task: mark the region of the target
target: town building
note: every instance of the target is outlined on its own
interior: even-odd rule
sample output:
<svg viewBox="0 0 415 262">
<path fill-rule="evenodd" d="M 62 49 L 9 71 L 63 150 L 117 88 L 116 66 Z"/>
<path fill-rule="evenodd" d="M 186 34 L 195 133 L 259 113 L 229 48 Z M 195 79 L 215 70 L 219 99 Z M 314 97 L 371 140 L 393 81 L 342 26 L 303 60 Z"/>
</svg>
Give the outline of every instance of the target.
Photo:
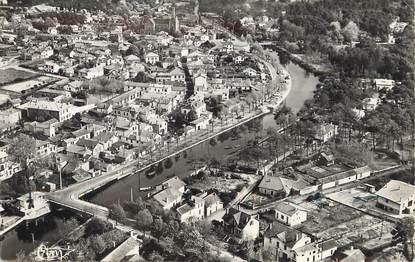
<svg viewBox="0 0 415 262">
<path fill-rule="evenodd" d="M 274 222 L 269 225 L 264 234 L 264 250 L 267 250 L 279 258 L 277 260 L 303 262 L 309 262 L 318 261 L 332 256 L 337 249 L 337 243 L 332 240 L 320 242 L 313 242 L 311 238 L 302 232 L 282 224 L 278 222 Z"/>
<path fill-rule="evenodd" d="M 204 199 L 198 196 L 193 196 L 188 200 L 184 200 L 180 205 L 175 208 L 175 213 L 180 222 L 184 223 L 203 219 L 205 214 L 205 203 Z"/>
<path fill-rule="evenodd" d="M 396 215 L 409 214 L 415 212 L 415 186 L 406 183 L 401 181 L 395 180 L 391 180 L 382 188 L 376 192 L 377 200 L 376 206 L 386 211 Z"/>
<path fill-rule="evenodd" d="M 281 202 L 276 205 L 275 210 L 275 218 L 279 221 L 290 226 L 296 226 L 307 220 L 307 212 L 303 210 L 301 210 L 286 202 Z"/>
<path fill-rule="evenodd" d="M 233 237 L 238 241 L 244 241 L 255 240 L 259 235 L 259 224 L 258 215 L 250 215 L 244 212 L 234 208 L 226 209 L 226 213 L 222 219 L 223 221 L 224 231 L 229 234 Z"/>
<path fill-rule="evenodd" d="M 107 255 L 100 261 L 103 262 L 108 262 L 137 261 L 141 261 L 144 259 L 139 256 L 140 246 L 142 246 L 142 241 L 133 236 L 130 236 L 123 242 Z"/>
<path fill-rule="evenodd" d="M 27 117 L 32 120 L 43 122 L 49 120 L 53 118 L 57 119 L 60 122 L 70 119 L 74 114 L 74 106 L 69 104 L 49 101 L 41 100 L 35 100 L 22 105 L 20 108 L 26 110 Z"/>
</svg>

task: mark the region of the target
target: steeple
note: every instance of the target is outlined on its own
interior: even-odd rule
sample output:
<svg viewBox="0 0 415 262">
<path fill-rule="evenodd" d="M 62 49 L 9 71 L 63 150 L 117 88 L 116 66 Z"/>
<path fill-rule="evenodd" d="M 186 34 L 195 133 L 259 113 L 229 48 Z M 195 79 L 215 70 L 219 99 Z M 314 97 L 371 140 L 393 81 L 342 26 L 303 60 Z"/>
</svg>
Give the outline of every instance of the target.
<svg viewBox="0 0 415 262">
<path fill-rule="evenodd" d="M 199 1 L 197 0 L 193 0 L 195 1 L 194 4 L 194 14 L 195 16 L 199 16 Z"/>
</svg>

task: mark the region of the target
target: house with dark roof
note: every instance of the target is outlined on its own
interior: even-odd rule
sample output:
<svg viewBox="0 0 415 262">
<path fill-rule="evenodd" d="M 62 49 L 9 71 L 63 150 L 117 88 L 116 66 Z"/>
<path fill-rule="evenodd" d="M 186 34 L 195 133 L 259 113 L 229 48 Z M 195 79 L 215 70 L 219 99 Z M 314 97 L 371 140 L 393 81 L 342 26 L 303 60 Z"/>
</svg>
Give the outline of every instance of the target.
<svg viewBox="0 0 415 262">
<path fill-rule="evenodd" d="M 91 151 L 93 156 L 99 156 L 99 153 L 103 151 L 103 145 L 99 143 L 99 142 L 95 140 L 85 139 L 79 139 L 76 144 L 76 145 L 87 148 L 88 149 Z"/>
<path fill-rule="evenodd" d="M 264 250 L 266 250 L 277 256 L 279 260 L 287 261 L 306 262 L 318 261 L 333 256 L 338 246 L 337 242 L 333 240 L 327 240 L 319 242 L 313 242 L 311 238 L 307 235 L 298 230 L 278 222 L 274 222 L 267 228 L 264 234 Z"/>
<path fill-rule="evenodd" d="M 237 241 L 241 242 L 243 241 L 247 241 L 256 239 L 259 235 L 259 224 L 258 215 L 251 215 L 237 209 L 233 208 L 228 208 L 226 212 L 222 219 L 225 232 L 231 234 L 233 238 Z"/>
<path fill-rule="evenodd" d="M 292 251 L 296 249 L 304 246 L 312 242 L 311 238 L 305 234 L 295 229 L 289 227 L 283 224 L 278 222 L 274 222 L 269 225 L 264 234 L 264 249 L 281 258 L 287 261 L 293 258 L 293 254 Z"/>
</svg>

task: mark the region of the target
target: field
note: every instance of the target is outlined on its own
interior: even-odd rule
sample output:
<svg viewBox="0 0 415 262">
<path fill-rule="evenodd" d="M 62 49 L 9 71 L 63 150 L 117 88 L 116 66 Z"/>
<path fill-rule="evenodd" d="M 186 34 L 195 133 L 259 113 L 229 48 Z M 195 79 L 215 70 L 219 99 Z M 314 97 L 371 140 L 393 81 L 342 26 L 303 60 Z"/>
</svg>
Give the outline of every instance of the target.
<svg viewBox="0 0 415 262">
<path fill-rule="evenodd" d="M 229 192 L 255 182 L 257 178 L 255 175 L 242 174 L 232 175 L 231 177 L 230 173 L 226 173 L 222 176 L 213 176 L 207 175 L 200 179 L 196 179 L 192 181 L 190 187 L 204 191 L 211 189 L 216 189 L 220 192 Z"/>
<path fill-rule="evenodd" d="M 392 240 L 391 230 L 395 226 L 391 223 L 369 215 L 344 205 L 335 203 L 321 207 L 315 204 L 308 202 L 304 202 L 299 205 L 308 212 L 308 216 L 307 221 L 302 224 L 300 230 L 304 232 L 312 235 L 320 239 L 336 239 L 343 247 L 354 243 L 367 250 L 373 250 L 390 244 Z"/>
<path fill-rule="evenodd" d="M 35 79 L 24 81 L 22 81 L 17 83 L 6 85 L 0 88 L 2 89 L 15 92 L 22 92 L 41 85 L 46 83 L 52 80 L 52 78 L 48 77 L 40 77 Z"/>
<path fill-rule="evenodd" d="M 5 84 L 19 82 L 32 77 L 36 76 L 36 74 L 25 71 L 15 69 L 11 68 L 7 68 L 9 69 L 1 70 L 0 71 L 0 85 L 4 85 Z"/>
</svg>

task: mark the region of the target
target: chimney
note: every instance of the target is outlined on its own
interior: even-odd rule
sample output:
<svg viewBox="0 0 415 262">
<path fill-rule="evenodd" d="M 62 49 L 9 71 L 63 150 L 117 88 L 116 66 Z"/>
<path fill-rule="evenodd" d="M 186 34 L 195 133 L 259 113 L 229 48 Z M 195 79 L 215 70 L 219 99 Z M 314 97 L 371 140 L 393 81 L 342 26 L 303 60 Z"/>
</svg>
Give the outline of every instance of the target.
<svg viewBox="0 0 415 262">
<path fill-rule="evenodd" d="M 352 246 L 351 245 L 350 250 L 354 250 L 354 247 Z"/>
</svg>

